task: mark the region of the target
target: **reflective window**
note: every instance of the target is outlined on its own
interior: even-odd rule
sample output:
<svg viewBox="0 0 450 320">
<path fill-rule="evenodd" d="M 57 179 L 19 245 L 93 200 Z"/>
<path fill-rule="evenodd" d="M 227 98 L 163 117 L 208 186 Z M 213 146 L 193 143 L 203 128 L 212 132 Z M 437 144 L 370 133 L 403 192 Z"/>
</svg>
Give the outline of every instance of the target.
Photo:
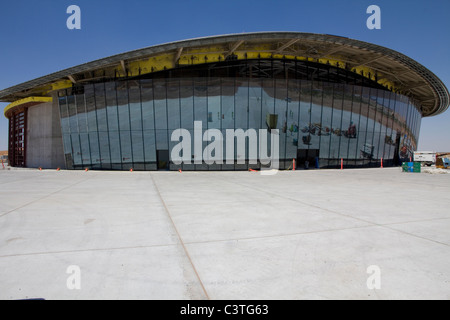
<svg viewBox="0 0 450 320">
<path fill-rule="evenodd" d="M 245 148 L 238 146 L 236 136 L 233 150 L 226 148 L 227 129 L 241 129 L 249 135 L 256 131 L 258 144 L 264 137 L 268 142 L 267 148 L 269 156 L 272 149 L 270 139 L 272 130 L 278 129 L 279 169 L 291 169 L 295 159 L 297 168 L 316 168 L 339 167 L 342 158 L 346 166 L 379 166 L 382 157 L 385 165 L 393 165 L 410 157 L 416 148 L 420 130 L 421 114 L 414 102 L 405 96 L 391 92 L 355 74 L 344 76 L 345 70 L 336 70 L 329 66 L 322 68 L 300 62 L 262 60 L 252 62 L 251 67 L 228 68 L 208 77 L 193 72 L 185 76 L 174 71 L 159 77 L 155 75 L 146 78 L 109 81 L 103 83 L 87 84 L 74 95 L 71 89 L 59 93 L 59 104 L 65 156 L 68 168 L 81 169 L 85 167 L 108 170 L 155 170 L 162 169 L 179 170 L 247 170 L 251 168 L 260 168 L 261 164 L 250 151 L 251 138 L 245 137 Z M 170 139 L 175 129 L 186 129 L 191 139 L 190 147 L 182 150 L 190 160 L 178 165 L 171 162 L 171 150 L 180 143 Z M 222 149 L 203 154 L 219 132 L 223 135 Z M 222 153 L 224 163 L 205 163 L 216 156 L 216 152 Z M 201 122 L 201 130 L 194 132 L 195 121 Z"/>
<path fill-rule="evenodd" d="M 194 84 L 193 82 L 194 88 L 194 121 L 202 121 L 202 128 L 207 128 L 207 113 L 208 115 L 207 106 L 207 91 L 208 93 L 207 80 L 203 79 L 194 79 Z"/>
<path fill-rule="evenodd" d="M 88 131 L 87 115 L 86 111 L 85 100 L 85 96 L 80 94 L 75 96 L 76 108 L 78 109 L 76 110 L 78 121 L 78 128 L 80 133 L 87 133 Z"/>
<path fill-rule="evenodd" d="M 141 95 L 143 126 L 143 130 L 151 130 L 155 129 L 154 105 L 153 90 L 153 84 L 152 80 L 147 80 L 143 79 L 145 80 L 141 80 Z"/>
<path fill-rule="evenodd" d="M 61 125 L 62 129 L 62 133 L 65 134 L 70 133 L 70 124 L 69 119 L 70 121 L 67 103 L 67 97 L 60 97 L 58 100 L 60 109 Z"/>
<path fill-rule="evenodd" d="M 227 129 L 232 129 L 235 127 L 234 122 L 235 117 L 234 106 L 235 94 L 234 79 L 224 79 L 222 82 L 222 94 L 221 98 L 222 114 L 222 128 Z"/>
<path fill-rule="evenodd" d="M 345 101 L 349 101 L 351 98 L 350 115 L 349 119 L 347 123 L 348 125 L 346 129 L 346 135 L 348 147 L 348 159 L 352 159 L 350 165 L 357 165 L 357 160 L 358 156 L 357 147 L 358 139 L 360 132 L 359 122 L 360 120 L 361 98 L 362 88 L 359 86 L 352 86 L 351 96 L 347 96 Z"/>
<path fill-rule="evenodd" d="M 342 106 L 342 117 L 340 127 L 341 132 L 340 147 L 340 154 L 339 158 L 346 159 L 346 165 L 354 165 L 353 157 L 349 155 L 350 140 L 353 139 L 353 131 L 352 112 L 353 104 L 354 86 L 350 85 L 344 87 L 343 99 Z"/>
<path fill-rule="evenodd" d="M 181 128 L 180 107 L 180 103 L 179 88 L 180 88 L 178 79 L 174 79 L 167 83 L 167 101 L 168 123 L 168 129 L 176 129 Z"/>
<path fill-rule="evenodd" d="M 320 151 L 319 156 L 320 160 L 319 165 L 320 167 L 324 167 L 328 166 L 328 161 L 330 157 L 330 144 L 332 132 L 332 106 L 333 102 L 334 84 L 324 83 L 323 86 L 323 91 L 322 114 L 321 128 L 320 145 Z M 300 131 L 303 132 L 303 129 Z"/>
<path fill-rule="evenodd" d="M 76 106 L 75 100 L 75 96 L 69 96 L 67 99 L 68 112 L 69 116 L 69 128 L 70 132 L 77 133 L 78 131 L 78 122 Z"/>
<path fill-rule="evenodd" d="M 117 94 L 118 113 L 119 123 L 119 130 L 124 131 L 130 131 L 130 112 L 129 108 L 128 87 L 127 82 L 122 81 L 117 83 L 117 88 L 116 86 Z"/>
<path fill-rule="evenodd" d="M 221 129 L 222 118 L 222 114 L 221 109 L 222 109 L 221 102 L 221 87 L 220 78 L 214 78 L 209 81 L 208 88 L 208 102 L 207 100 L 208 108 L 208 127 L 209 129 L 213 128 L 217 129 Z"/>
<path fill-rule="evenodd" d="M 342 120 L 343 110 L 344 86 L 340 84 L 336 84 L 335 86 L 333 99 L 332 120 L 331 122 L 332 132 L 330 144 L 330 159 L 334 160 L 337 165 L 342 157 L 340 153 L 341 149 L 340 141 L 342 136 Z"/>
<path fill-rule="evenodd" d="M 130 126 L 131 130 L 135 130 L 142 131 L 142 116 L 141 101 L 141 97 L 140 86 L 139 81 L 130 81 L 128 86 L 129 98 L 130 121 Z"/>
<path fill-rule="evenodd" d="M 295 165 L 290 161 L 297 158 L 298 141 L 299 133 L 298 118 L 299 120 L 299 101 L 300 97 L 299 82 L 298 80 L 290 80 L 288 84 L 286 100 L 287 105 L 286 120 L 285 148 L 286 150 L 287 167 Z"/>
<path fill-rule="evenodd" d="M 288 124 L 288 112 L 287 110 L 289 97 L 288 96 L 288 92 L 285 80 L 283 79 L 275 79 L 275 108 L 274 114 L 278 117 L 279 140 L 279 148 L 280 168 L 284 169 L 286 165 L 289 166 L 290 165 L 285 163 L 286 157 L 286 138 L 288 130 L 287 128 Z"/>
</svg>

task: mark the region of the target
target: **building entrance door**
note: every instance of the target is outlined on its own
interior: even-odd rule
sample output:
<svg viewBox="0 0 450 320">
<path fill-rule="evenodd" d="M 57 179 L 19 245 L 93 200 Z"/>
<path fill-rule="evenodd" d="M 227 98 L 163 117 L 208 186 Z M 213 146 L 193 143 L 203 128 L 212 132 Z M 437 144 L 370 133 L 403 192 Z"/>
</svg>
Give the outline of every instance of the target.
<svg viewBox="0 0 450 320">
<path fill-rule="evenodd" d="M 169 150 L 157 150 L 157 169 L 160 170 L 169 170 Z"/>
<path fill-rule="evenodd" d="M 301 149 L 297 150 L 297 166 L 299 169 L 304 168 L 304 169 L 315 168 L 316 164 L 316 159 L 320 158 L 319 157 L 319 149 Z"/>
</svg>

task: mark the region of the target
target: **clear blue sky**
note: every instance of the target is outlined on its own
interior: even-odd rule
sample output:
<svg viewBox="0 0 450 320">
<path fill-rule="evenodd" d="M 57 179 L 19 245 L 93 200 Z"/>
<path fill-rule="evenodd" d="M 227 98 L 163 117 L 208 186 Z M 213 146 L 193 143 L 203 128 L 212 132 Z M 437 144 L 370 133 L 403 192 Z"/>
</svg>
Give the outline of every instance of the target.
<svg viewBox="0 0 450 320">
<path fill-rule="evenodd" d="M 230 0 L 226 1 L 208 0 L 168 0 L 164 1 L 142 0 L 70 0 L 16 0 L 3 2 L 0 6 L 0 90 L 47 74 L 107 56 L 154 45 L 184 39 L 223 34 L 264 31 L 293 31 L 332 34 L 369 42 L 396 50 L 418 61 L 437 75 L 450 88 L 450 0 L 426 0 L 395 1 L 375 0 L 324 0 L 320 1 L 284 0 Z M 450 110 L 441 116 L 423 119 L 419 144 L 420 150 L 450 151 L 449 125 L 450 121 Z M 372 4 L 378 5 L 381 9 L 382 30 L 369 30 L 366 26 L 366 8 Z M 66 21 L 69 16 L 66 12 L 67 7 L 74 4 L 81 8 L 82 30 L 67 30 Z M 7 150 L 7 121 L 1 113 L 0 120 L 0 150 Z M 0 103 L 1 111 L 7 104 Z"/>
</svg>

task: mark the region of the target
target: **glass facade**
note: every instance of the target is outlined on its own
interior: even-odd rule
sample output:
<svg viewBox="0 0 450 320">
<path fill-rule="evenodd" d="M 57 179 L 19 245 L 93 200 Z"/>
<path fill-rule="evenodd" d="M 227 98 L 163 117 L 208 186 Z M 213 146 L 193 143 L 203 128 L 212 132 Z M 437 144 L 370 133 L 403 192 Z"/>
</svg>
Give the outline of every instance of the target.
<svg viewBox="0 0 450 320">
<path fill-rule="evenodd" d="M 358 167 L 379 166 L 382 158 L 385 166 L 396 165 L 412 156 L 412 152 L 416 150 L 421 121 L 421 114 L 416 104 L 408 97 L 391 91 L 364 77 L 343 69 L 301 61 L 267 60 L 246 60 L 200 65 L 161 72 L 131 79 L 112 79 L 97 83 L 89 83 L 59 92 L 59 105 L 67 169 L 142 170 L 168 169 L 173 170 L 244 170 L 261 167 L 260 162 L 254 163 L 249 150 L 235 150 L 232 161 L 208 164 L 204 161 L 195 161 L 195 141 L 191 138 L 192 161 L 175 164 L 170 151 L 181 142 L 170 139 L 175 129 L 185 129 L 194 137 L 198 128 L 195 124 L 201 123 L 201 136 L 213 129 L 220 131 L 225 138 L 227 129 L 269 129 L 278 129 L 280 169 L 291 168 L 295 158 L 298 169 L 306 165 L 310 168 L 339 168 L 342 159 L 346 167 Z M 201 142 L 203 151 L 212 140 L 203 138 Z M 230 160 L 224 145 L 222 152 L 223 158 Z"/>
</svg>

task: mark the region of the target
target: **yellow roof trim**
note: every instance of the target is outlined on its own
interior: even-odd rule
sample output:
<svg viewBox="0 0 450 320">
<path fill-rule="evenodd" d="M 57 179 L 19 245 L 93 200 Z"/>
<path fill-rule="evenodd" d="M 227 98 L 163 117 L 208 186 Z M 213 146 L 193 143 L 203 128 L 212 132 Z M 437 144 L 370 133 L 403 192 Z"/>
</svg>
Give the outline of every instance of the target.
<svg viewBox="0 0 450 320">
<path fill-rule="evenodd" d="M 52 88 L 51 91 L 59 90 L 64 89 L 71 88 L 73 85 L 71 81 L 69 80 L 60 80 L 62 81 L 58 81 L 51 84 Z"/>
<path fill-rule="evenodd" d="M 28 98 L 21 99 L 14 102 L 6 106 L 6 107 L 4 110 L 4 114 L 6 117 L 7 112 L 22 105 L 29 103 L 42 103 L 51 102 L 53 101 L 52 97 L 26 97 Z"/>
<path fill-rule="evenodd" d="M 220 48 L 212 47 L 205 47 L 207 48 L 197 49 L 198 53 L 193 50 L 181 54 L 178 61 L 174 61 L 173 53 L 168 54 L 166 53 L 148 58 L 127 63 L 127 70 L 128 74 L 124 73 L 121 67 L 117 67 L 116 71 L 120 78 L 124 78 L 127 76 L 135 76 L 148 74 L 160 71 L 174 69 L 177 65 L 182 66 L 198 65 L 208 63 L 225 61 L 225 57 L 223 53 L 218 53 Z M 327 58 L 316 59 L 297 55 L 274 54 L 273 52 L 265 52 L 263 47 L 248 51 L 241 51 L 237 50 L 233 52 L 237 60 L 244 60 L 261 58 L 266 59 L 281 59 L 305 61 L 316 62 L 325 65 L 330 65 L 341 69 L 345 69 L 346 63 L 338 58 L 333 59 Z M 375 74 L 377 73 L 369 67 L 360 66 L 352 69 L 355 73 L 376 82 Z M 396 86 L 391 82 L 386 79 L 376 81 L 381 85 L 396 90 Z M 70 87 L 72 83 L 68 83 Z"/>
</svg>

